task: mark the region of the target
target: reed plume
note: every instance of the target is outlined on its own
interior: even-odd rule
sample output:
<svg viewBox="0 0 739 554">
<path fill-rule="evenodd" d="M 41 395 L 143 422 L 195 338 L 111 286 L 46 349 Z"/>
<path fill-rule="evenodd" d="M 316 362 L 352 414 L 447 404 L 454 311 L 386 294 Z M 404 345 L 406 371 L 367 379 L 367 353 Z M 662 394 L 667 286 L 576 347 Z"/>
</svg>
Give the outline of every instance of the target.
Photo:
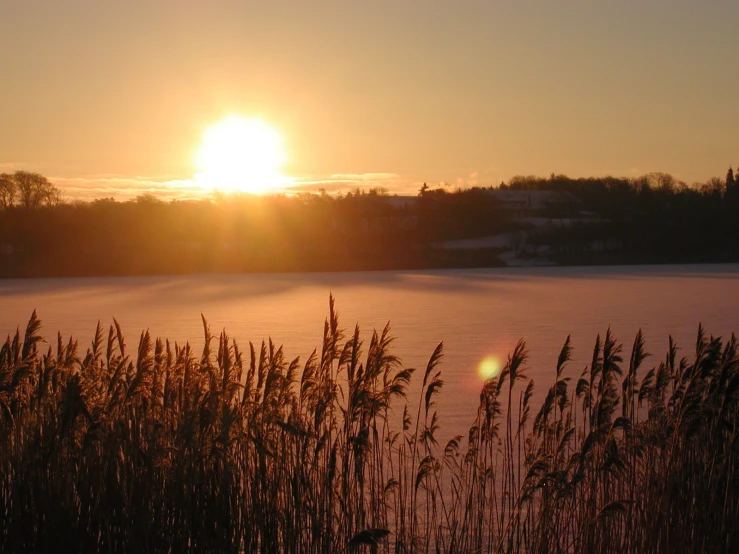
<svg viewBox="0 0 739 554">
<path fill-rule="evenodd" d="M 441 343 L 432 354 L 416 388 L 413 369 L 404 367 L 392 352 L 393 338 L 389 325 L 364 342 L 358 326 L 348 335 L 341 327 L 332 297 L 321 346 L 304 361 L 286 359 L 282 348 L 269 341 L 243 349 L 224 331 L 214 336 L 203 318 L 203 352 L 142 333 L 135 348 L 128 345 L 117 321 L 105 331 L 99 324 L 89 347 L 83 351 L 76 340 L 57 337 L 55 347 L 42 348 L 41 323 L 35 311 L 24 331 L 8 337 L 0 349 L 0 552 L 86 551 L 319 553 L 348 551 L 419 552 L 731 552 L 739 549 L 739 359 L 735 336 L 724 341 L 699 329 L 693 353 L 680 358 L 672 338 L 665 358 L 644 372 L 648 355 L 641 331 L 637 334 L 628 358 L 611 331 L 596 339 L 590 364 L 574 377 L 570 374 L 571 348 L 568 336 L 556 361 L 551 384 L 541 406 L 532 405 L 534 382 L 526 376 L 528 354 L 523 340 L 516 345 L 500 375 L 483 383 L 476 415 L 468 433 L 439 445 L 436 399 L 443 389 Z"/>
</svg>

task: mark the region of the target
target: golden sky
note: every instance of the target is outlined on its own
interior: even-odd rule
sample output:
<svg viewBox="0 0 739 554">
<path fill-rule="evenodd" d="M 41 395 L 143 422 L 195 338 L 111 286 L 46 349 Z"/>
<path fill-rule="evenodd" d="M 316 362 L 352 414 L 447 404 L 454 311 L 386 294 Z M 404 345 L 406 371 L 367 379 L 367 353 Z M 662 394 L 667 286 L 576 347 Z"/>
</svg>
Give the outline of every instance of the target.
<svg viewBox="0 0 739 554">
<path fill-rule="evenodd" d="M 382 185 L 394 192 L 416 192 L 422 182 L 491 185 L 517 174 L 634 175 L 655 171 L 669 172 L 688 183 L 706 180 L 739 163 L 739 3 L 735 0 L 462 0 L 284 1 L 0 0 L 0 171 L 23 169 L 45 173 L 71 197 L 124 196 L 140 189 L 170 195 L 187 194 L 194 173 L 193 158 L 207 126 L 229 114 L 260 117 L 282 132 L 289 156 L 285 172 L 305 189 Z"/>
</svg>

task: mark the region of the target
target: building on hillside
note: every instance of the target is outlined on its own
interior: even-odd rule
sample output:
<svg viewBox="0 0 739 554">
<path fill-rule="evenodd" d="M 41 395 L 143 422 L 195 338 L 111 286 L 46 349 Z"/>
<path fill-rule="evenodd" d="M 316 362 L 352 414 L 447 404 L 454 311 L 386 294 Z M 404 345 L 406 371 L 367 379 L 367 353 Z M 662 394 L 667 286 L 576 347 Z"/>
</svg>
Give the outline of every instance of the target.
<svg viewBox="0 0 739 554">
<path fill-rule="evenodd" d="M 493 189 L 488 192 L 500 202 L 501 208 L 518 217 L 538 216 L 553 217 L 573 217 L 581 213 L 584 207 L 581 201 L 569 192 L 563 191 L 531 190 L 499 189 Z"/>
</svg>

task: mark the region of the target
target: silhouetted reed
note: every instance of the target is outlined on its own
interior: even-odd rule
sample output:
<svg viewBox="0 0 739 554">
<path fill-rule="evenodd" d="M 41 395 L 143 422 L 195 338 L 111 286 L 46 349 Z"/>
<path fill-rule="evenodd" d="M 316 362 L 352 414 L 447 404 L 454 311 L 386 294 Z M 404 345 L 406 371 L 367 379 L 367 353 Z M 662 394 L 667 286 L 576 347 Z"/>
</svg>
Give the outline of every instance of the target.
<svg viewBox="0 0 739 554">
<path fill-rule="evenodd" d="M 0 552 L 362 552 L 729 552 L 739 550 L 739 360 L 734 336 L 725 342 L 699 331 L 693 355 L 679 359 L 672 339 L 665 359 L 645 373 L 641 367 L 647 355 L 641 331 L 626 362 L 612 332 L 596 339 L 591 362 L 575 380 L 565 374 L 571 346 L 568 336 L 557 361 L 552 384 L 539 410 L 532 415 L 533 381 L 525 376 L 527 353 L 523 340 L 516 345 L 500 375 L 483 383 L 477 415 L 468 433 L 439 446 L 435 400 L 443 385 L 440 368 L 442 345 L 437 346 L 421 376 L 420 391 L 411 388 L 414 369 L 404 368 L 391 351 L 393 339 L 387 326 L 363 344 L 358 327 L 347 337 L 341 329 L 332 297 L 321 346 L 303 364 L 285 359 L 282 349 L 269 342 L 243 350 L 224 332 L 215 338 L 204 319 L 205 346 L 201 352 L 142 334 L 136 349 L 129 349 L 117 322 L 105 334 L 100 324 L 85 354 L 71 338 L 42 353 L 39 320 L 34 312 L 24 334 L 9 337 L 0 349 Z"/>
</svg>

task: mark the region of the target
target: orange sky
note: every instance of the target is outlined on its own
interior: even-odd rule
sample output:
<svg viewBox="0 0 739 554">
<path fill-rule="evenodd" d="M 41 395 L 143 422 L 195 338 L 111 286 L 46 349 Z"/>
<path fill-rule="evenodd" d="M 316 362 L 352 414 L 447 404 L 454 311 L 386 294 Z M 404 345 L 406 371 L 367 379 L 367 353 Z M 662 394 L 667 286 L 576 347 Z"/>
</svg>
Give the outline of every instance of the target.
<svg viewBox="0 0 739 554">
<path fill-rule="evenodd" d="M 421 182 L 492 185 L 517 174 L 632 175 L 664 170 L 689 183 L 720 175 L 739 162 L 739 3 L 734 0 L 690 1 L 683 0 L 561 1 L 468 0 L 278 1 L 0 0 L 0 172 L 23 168 L 50 176 L 70 197 L 116 196 L 122 198 L 142 189 L 167 196 L 190 194 L 194 154 L 206 126 L 231 112 L 265 118 L 282 132 L 290 155 L 286 172 L 306 188 L 384 185 L 394 192 L 416 192 Z"/>
</svg>

